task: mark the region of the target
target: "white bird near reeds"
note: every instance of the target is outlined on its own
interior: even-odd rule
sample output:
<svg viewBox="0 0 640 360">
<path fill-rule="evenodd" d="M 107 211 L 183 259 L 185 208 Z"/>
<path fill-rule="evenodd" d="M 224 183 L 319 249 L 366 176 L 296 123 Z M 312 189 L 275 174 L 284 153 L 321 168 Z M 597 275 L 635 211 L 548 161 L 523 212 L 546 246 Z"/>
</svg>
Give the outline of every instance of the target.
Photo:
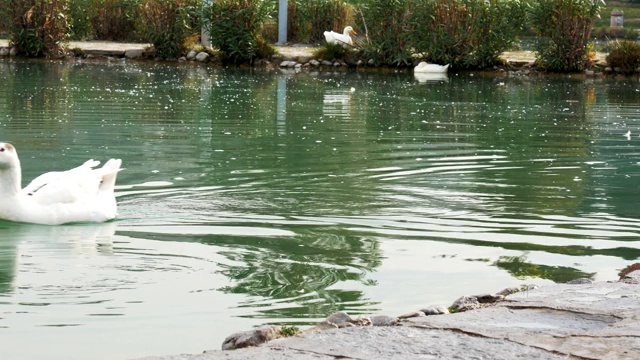
<svg viewBox="0 0 640 360">
<path fill-rule="evenodd" d="M 342 34 L 332 31 L 325 31 L 324 34 L 327 43 L 332 44 L 353 45 L 353 40 L 351 37 L 352 34 L 355 35 L 357 34 L 351 26 L 346 26 L 344 29 Z"/>
</svg>

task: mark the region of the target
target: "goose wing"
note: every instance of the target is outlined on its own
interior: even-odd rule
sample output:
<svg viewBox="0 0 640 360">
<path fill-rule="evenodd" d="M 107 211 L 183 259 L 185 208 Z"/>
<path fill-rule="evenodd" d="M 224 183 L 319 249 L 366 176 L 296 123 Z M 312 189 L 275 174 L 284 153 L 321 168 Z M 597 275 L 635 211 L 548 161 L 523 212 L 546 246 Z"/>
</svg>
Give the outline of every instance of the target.
<svg viewBox="0 0 640 360">
<path fill-rule="evenodd" d="M 92 159 L 77 167 L 67 171 L 59 172 L 49 172 L 39 176 L 29 183 L 26 187 L 22 189 L 22 193 L 28 196 L 32 196 L 39 203 L 48 205 L 58 203 L 71 203 L 80 201 L 90 196 L 95 196 L 98 190 L 101 180 L 101 174 L 92 169 L 101 163 Z"/>
</svg>

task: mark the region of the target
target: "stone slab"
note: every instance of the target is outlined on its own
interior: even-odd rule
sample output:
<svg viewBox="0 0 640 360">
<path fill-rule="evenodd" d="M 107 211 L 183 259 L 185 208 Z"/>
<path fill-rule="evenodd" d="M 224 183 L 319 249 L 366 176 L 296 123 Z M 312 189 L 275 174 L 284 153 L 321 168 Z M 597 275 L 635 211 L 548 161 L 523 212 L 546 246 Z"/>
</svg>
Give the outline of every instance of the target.
<svg viewBox="0 0 640 360">
<path fill-rule="evenodd" d="M 165 356 L 144 358 L 138 360 L 229 360 L 281 360 L 285 359 L 306 360 L 336 360 L 333 356 L 312 353 L 284 348 L 272 347 L 258 347 L 256 348 L 249 348 L 226 351 L 217 350 L 204 352 L 203 354 L 198 354 L 192 355 L 188 354 Z"/>
<path fill-rule="evenodd" d="M 507 300 L 493 307 L 446 316 L 435 316 L 408 319 L 403 325 L 465 332 L 486 338 L 503 339 L 565 355 L 590 359 L 640 359 L 640 286 L 614 282 L 602 282 L 600 283 L 572 285 L 560 284 L 527 291 L 508 296 Z"/>
<path fill-rule="evenodd" d="M 123 57 L 127 51 L 132 52 L 144 52 L 145 49 L 151 46 L 151 44 L 127 43 L 123 43 L 107 41 L 93 41 L 89 42 L 79 41 L 72 41 L 67 44 L 70 49 L 79 48 L 85 55 Z"/>
<path fill-rule="evenodd" d="M 78 48 L 87 55 L 120 57 L 124 56 L 126 52 L 134 53 L 143 53 L 145 49 L 151 46 L 151 44 L 131 43 L 124 43 L 108 41 L 72 41 L 68 43 L 68 48 L 71 49 Z M 0 39 L 0 47 L 8 47 L 10 42 L 6 39 Z"/>
<path fill-rule="evenodd" d="M 572 285 L 558 284 L 508 295 L 505 300 L 474 310 L 450 314 L 414 317 L 402 320 L 398 326 L 358 326 L 303 333 L 293 337 L 275 339 L 256 347 L 227 351 L 213 350 L 197 355 L 182 355 L 166 357 L 150 357 L 145 360 L 273 359 L 277 358 L 314 359 L 388 359 L 399 360 L 422 359 L 640 359 L 640 285 L 617 282 L 598 282 Z"/>
<path fill-rule="evenodd" d="M 151 357 L 144 360 L 202 360 L 225 359 L 235 360 L 274 359 L 337 359 L 341 358 L 369 360 L 381 359 L 388 360 L 444 359 L 491 359 L 500 360 L 523 359 L 545 359 L 554 360 L 567 358 L 546 351 L 503 340 L 495 339 L 488 340 L 462 333 L 409 327 L 357 327 L 353 328 L 329 330 L 288 338 L 274 340 L 262 346 L 228 351 L 214 350 L 196 355 L 182 355 L 167 357 Z"/>
</svg>

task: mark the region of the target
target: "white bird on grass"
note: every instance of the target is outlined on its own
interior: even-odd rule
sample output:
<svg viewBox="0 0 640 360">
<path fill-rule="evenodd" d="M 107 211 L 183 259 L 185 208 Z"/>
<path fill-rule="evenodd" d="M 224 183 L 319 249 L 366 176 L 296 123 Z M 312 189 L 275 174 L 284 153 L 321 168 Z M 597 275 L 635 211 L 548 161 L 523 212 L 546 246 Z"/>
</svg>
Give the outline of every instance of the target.
<svg viewBox="0 0 640 360">
<path fill-rule="evenodd" d="M 93 169 L 101 162 L 92 160 L 88 160 L 82 165 L 67 171 L 46 173 L 36 178 L 25 188 L 21 188 L 21 167 L 16 149 L 12 144 L 0 142 L 0 219 L 18 222 L 52 225 L 80 222 L 102 222 L 114 219 L 117 215 L 117 209 L 114 190 L 117 175 L 121 168 L 121 159 L 111 159 L 101 168 Z"/>
<path fill-rule="evenodd" d="M 327 43 L 332 44 L 353 45 L 353 40 L 350 35 L 353 34 L 357 34 L 350 25 L 344 28 L 344 29 L 342 34 L 332 31 L 325 31 L 324 34 Z"/>
</svg>

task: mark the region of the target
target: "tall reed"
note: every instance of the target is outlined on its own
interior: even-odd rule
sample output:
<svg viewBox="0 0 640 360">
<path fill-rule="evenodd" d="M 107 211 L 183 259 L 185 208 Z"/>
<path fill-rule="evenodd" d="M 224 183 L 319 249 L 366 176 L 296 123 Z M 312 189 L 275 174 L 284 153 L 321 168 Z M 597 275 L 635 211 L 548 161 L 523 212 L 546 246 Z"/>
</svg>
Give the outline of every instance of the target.
<svg viewBox="0 0 640 360">
<path fill-rule="evenodd" d="M 70 35 L 70 39 L 75 40 L 83 40 L 91 37 L 93 33 L 89 13 L 89 9 L 91 5 L 91 0 L 69 0 L 69 13 Z"/>
<path fill-rule="evenodd" d="M 362 56 L 375 64 L 380 65 L 405 66 L 412 63 L 412 51 L 410 45 L 410 28 L 407 22 L 407 16 L 409 8 L 409 4 L 408 0 L 363 0 L 361 4 L 361 8 L 360 28 L 366 29 L 366 40 L 363 45 Z"/>
<path fill-rule="evenodd" d="M 3 9 L 5 20 L 9 25 L 9 38 L 12 44 L 16 46 L 20 54 L 36 57 L 61 55 L 64 51 L 63 42 L 67 39 L 69 27 L 67 15 L 68 11 L 68 0 L 2 0 L 1 4 Z"/>
<path fill-rule="evenodd" d="M 155 55 L 164 58 L 180 57 L 185 51 L 185 42 L 187 38 L 195 32 L 199 32 L 200 28 L 200 9 L 201 5 L 199 0 L 143 0 L 137 9 L 140 33 L 143 39 L 152 43 L 154 47 Z"/>
<path fill-rule="evenodd" d="M 99 40 L 128 41 L 136 40 L 135 27 L 135 22 L 136 8 L 141 0 L 90 0 L 91 4 L 87 10 L 95 38 Z"/>
<path fill-rule="evenodd" d="M 640 43 L 635 41 L 623 40 L 615 40 L 608 43 L 605 48 L 608 53 L 606 60 L 608 65 L 614 69 L 628 75 L 633 74 L 640 66 Z"/>
<path fill-rule="evenodd" d="M 354 6 L 344 1 L 336 0 L 311 0 L 305 1 L 297 0 L 289 2 L 288 16 L 288 41 L 293 42 L 316 43 L 324 41 L 324 31 L 332 30 L 342 32 L 343 28 L 349 25 L 353 25 L 354 15 Z"/>
<path fill-rule="evenodd" d="M 457 68 L 485 68 L 493 65 L 498 62 L 501 53 L 513 47 L 517 39 L 517 35 L 522 29 L 525 17 L 525 3 L 520 0 L 411 0 L 410 13 L 408 17 L 410 38 L 412 47 L 420 57 L 436 63 L 449 64 Z"/>
<path fill-rule="evenodd" d="M 272 9 L 266 0 L 216 0 L 203 7 L 203 26 L 210 35 L 212 45 L 220 51 L 223 62 L 239 63 L 250 62 L 257 58 L 266 56 L 271 49 L 260 36 L 260 32 Z"/>
<path fill-rule="evenodd" d="M 538 0 L 532 3 L 529 14 L 531 25 L 537 35 L 535 49 L 536 47 L 538 63 L 546 70 L 568 72 L 583 70 L 591 65 L 590 60 L 588 43 L 595 19 L 599 16 L 599 11 L 604 3 L 600 0 Z"/>
</svg>

